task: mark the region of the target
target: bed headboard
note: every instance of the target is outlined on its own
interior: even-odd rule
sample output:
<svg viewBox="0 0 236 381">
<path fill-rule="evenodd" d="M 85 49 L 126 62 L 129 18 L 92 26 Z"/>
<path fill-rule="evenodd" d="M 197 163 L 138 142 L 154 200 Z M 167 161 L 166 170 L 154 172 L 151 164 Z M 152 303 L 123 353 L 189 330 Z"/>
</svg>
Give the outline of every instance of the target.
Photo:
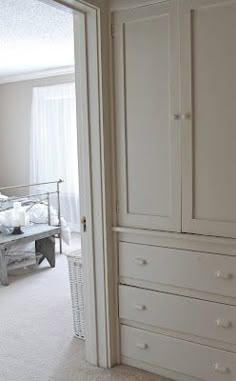
<svg viewBox="0 0 236 381">
<path fill-rule="evenodd" d="M 29 192 L 29 194 L 25 194 L 21 196 L 12 196 L 0 198 L 0 211 L 4 211 L 13 207 L 13 203 L 19 201 L 24 204 L 29 203 L 30 204 L 41 202 L 47 203 L 48 209 L 48 223 L 50 226 L 51 218 L 51 211 L 50 213 L 51 199 L 52 195 L 56 195 L 57 199 L 57 210 L 58 216 L 59 226 L 61 226 L 61 216 L 60 193 L 60 186 L 64 181 L 61 179 L 54 181 L 37 183 L 22 185 L 16 185 L 0 187 L 0 194 L 4 194 L 4 192 L 8 191 L 12 191 L 21 189 L 21 190 L 25 189 L 29 190 L 35 187 L 46 187 L 51 185 L 56 187 L 55 189 L 48 191 L 33 192 Z"/>
</svg>

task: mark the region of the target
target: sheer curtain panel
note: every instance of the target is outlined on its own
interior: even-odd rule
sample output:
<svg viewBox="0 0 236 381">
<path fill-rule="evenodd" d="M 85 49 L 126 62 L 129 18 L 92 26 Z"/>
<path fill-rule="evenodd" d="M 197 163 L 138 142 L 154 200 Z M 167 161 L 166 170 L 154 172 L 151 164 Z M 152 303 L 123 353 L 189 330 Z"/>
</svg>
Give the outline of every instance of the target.
<svg viewBox="0 0 236 381">
<path fill-rule="evenodd" d="M 61 186 L 61 202 L 62 216 L 66 219 L 70 226 L 72 231 L 79 231 L 80 227 L 79 192 L 78 163 L 77 129 L 76 116 L 75 83 L 67 83 L 63 84 L 44 87 L 37 87 L 33 89 L 32 100 L 31 140 L 30 155 L 30 177 L 32 183 L 50 181 L 61 178 L 65 181 Z M 52 202 L 56 204 L 56 197 Z"/>
</svg>

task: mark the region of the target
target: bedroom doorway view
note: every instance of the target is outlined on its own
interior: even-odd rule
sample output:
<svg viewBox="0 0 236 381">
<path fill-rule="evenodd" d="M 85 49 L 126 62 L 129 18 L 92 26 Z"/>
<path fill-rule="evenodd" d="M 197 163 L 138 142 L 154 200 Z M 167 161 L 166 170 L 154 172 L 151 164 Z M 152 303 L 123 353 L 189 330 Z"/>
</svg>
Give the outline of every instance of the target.
<svg viewBox="0 0 236 381">
<path fill-rule="evenodd" d="M 84 362 L 85 341 L 80 339 L 84 334 L 82 290 L 80 296 L 80 308 L 77 322 L 73 321 L 72 304 L 68 265 L 73 262 L 81 268 L 81 255 L 80 204 L 78 154 L 79 145 L 77 115 L 77 95 L 75 81 L 74 36 L 76 13 L 52 1 L 28 0 L 10 0 L 1 4 L 0 11 L 1 56 L 0 69 L 0 277 L 0 380 L 11 381 L 51 380 L 58 379 L 68 380 L 68 376 L 62 373 L 67 371 L 68 362 L 78 373 L 78 354 Z"/>
</svg>

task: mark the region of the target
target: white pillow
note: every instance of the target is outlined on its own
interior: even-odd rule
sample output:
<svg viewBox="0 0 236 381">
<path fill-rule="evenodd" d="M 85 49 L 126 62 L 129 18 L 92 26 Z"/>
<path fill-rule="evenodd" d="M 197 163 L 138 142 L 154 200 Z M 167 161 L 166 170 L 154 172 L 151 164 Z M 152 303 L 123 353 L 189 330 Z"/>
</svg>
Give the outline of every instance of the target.
<svg viewBox="0 0 236 381">
<path fill-rule="evenodd" d="M 1 191 L 0 193 L 0 200 L 8 199 L 8 196 L 1 194 Z"/>
</svg>

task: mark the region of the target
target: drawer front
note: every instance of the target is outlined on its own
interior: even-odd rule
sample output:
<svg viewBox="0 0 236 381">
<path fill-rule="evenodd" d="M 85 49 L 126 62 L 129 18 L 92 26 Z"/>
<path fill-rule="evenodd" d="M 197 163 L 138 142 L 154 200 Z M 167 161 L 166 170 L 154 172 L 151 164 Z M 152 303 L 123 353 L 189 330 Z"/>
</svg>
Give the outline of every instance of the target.
<svg viewBox="0 0 236 381">
<path fill-rule="evenodd" d="M 230 306 L 179 296 L 125 286 L 119 286 L 119 312 L 120 318 L 160 328 L 191 335 L 195 335 L 203 338 L 212 339 L 231 344 L 236 344 L 236 307 Z"/>
<path fill-rule="evenodd" d="M 190 251 L 165 248 L 121 242 L 119 244 L 119 271 L 120 277 L 123 277 L 146 281 L 158 284 L 180 287 L 184 289 L 196 290 L 226 296 L 236 297 L 236 258 L 223 255 L 218 255 Z"/>
<path fill-rule="evenodd" d="M 141 361 L 154 366 L 163 368 L 180 373 L 206 381 L 236 381 L 236 354 L 212 348 L 198 344 L 191 343 L 186 341 L 163 335 L 152 333 L 122 325 L 121 328 L 121 355 L 136 360 Z"/>
</svg>

